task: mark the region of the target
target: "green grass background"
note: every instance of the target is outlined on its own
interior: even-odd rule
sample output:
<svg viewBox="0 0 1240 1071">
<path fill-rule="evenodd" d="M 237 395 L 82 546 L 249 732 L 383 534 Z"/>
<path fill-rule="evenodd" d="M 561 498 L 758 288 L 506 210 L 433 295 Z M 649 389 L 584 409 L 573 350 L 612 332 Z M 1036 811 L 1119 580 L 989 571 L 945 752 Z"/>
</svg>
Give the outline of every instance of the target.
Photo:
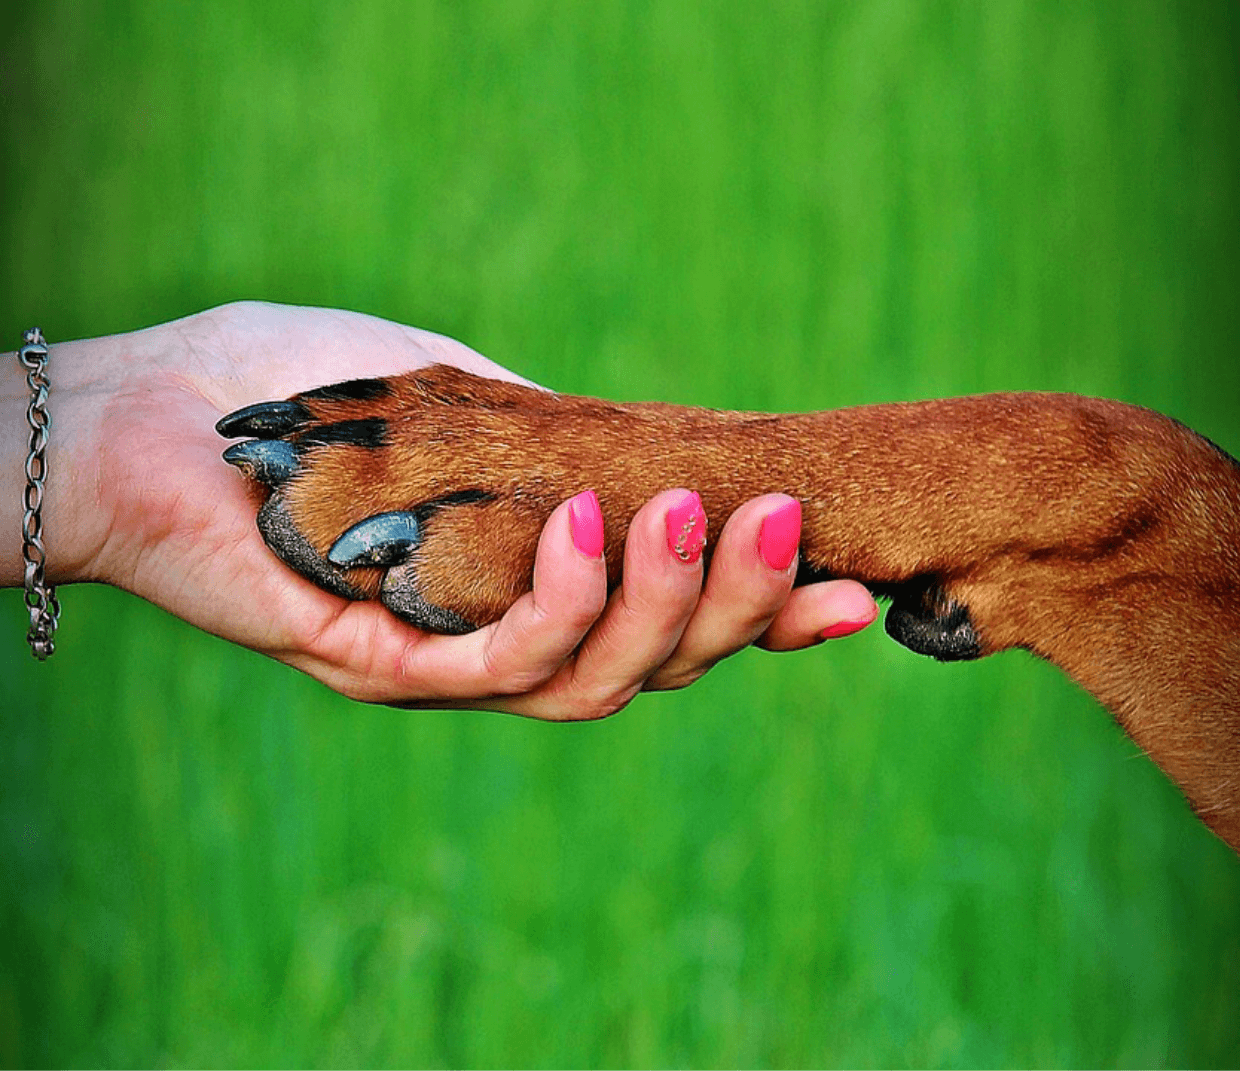
<svg viewBox="0 0 1240 1071">
<path fill-rule="evenodd" d="M 744 652 L 683 693 L 643 698 L 607 723 L 557 728 L 489 714 L 411 713 L 358 705 L 111 589 L 64 590 L 64 623 L 51 664 L 28 658 L 19 593 L 0 594 L 0 1062 L 23 1065 L 1225 1065 L 1240 1062 L 1240 861 L 1193 819 L 1177 793 L 1092 701 L 1047 667 L 1015 653 L 972 665 L 939 667 L 872 633 L 792 656 Z M 1069 389 L 1156 406 L 1240 453 L 1240 8 L 1225 2 L 999 3 L 455 0 L 345 4 L 40 0 L 4 15 L 0 309 L 7 347 L 35 322 L 54 340 L 128 330 L 240 297 L 345 306 L 447 332 L 535 380 L 566 390 L 737 407 L 801 409 L 1009 388 Z"/>
</svg>

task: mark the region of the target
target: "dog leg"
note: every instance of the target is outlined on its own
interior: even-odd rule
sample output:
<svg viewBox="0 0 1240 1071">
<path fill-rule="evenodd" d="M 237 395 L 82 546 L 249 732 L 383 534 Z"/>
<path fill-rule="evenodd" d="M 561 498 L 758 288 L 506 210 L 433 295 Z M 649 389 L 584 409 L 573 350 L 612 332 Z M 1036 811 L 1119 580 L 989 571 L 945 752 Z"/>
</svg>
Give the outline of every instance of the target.
<svg viewBox="0 0 1240 1071">
<path fill-rule="evenodd" d="M 281 559 L 316 583 L 348 598 L 375 598 L 420 628 L 459 633 L 494 621 L 530 586 L 538 532 L 558 502 L 594 486 L 604 511 L 609 581 L 617 584 L 629 518 L 655 493 L 676 485 L 697 488 L 710 515 L 722 518 L 760 492 L 784 491 L 802 502 L 801 580 L 851 576 L 892 599 L 887 632 L 915 651 L 950 661 L 1020 646 L 1060 666 L 1103 702 L 1135 740 L 1181 785 L 1201 818 L 1240 851 L 1240 465 L 1217 448 L 1165 416 L 1119 403 L 1055 394 L 996 395 L 778 416 L 714 411 L 650 403 L 624 404 L 553 394 L 437 366 L 407 376 L 342 384 L 238 411 L 219 422 L 222 435 L 254 437 L 230 448 L 225 457 L 274 491 L 259 516 L 264 538 Z"/>
</svg>

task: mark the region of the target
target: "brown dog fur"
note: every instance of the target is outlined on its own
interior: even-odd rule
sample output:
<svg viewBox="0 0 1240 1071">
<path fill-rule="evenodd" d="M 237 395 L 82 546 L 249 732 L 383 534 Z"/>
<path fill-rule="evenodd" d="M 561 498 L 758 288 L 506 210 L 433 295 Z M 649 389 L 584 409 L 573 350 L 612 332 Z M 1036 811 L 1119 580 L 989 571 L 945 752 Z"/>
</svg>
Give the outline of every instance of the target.
<svg viewBox="0 0 1240 1071">
<path fill-rule="evenodd" d="M 1059 666 L 1096 696 L 1185 793 L 1198 816 L 1240 852 L 1240 464 L 1169 417 L 1120 403 L 1060 394 L 1003 394 L 792 415 L 722 412 L 652 403 L 622 404 L 549 393 L 438 366 L 386 382 L 375 397 L 339 398 L 313 391 L 297 399 L 325 424 L 370 417 L 386 421 L 382 446 L 302 443 L 300 471 L 283 489 L 293 522 L 321 555 L 350 526 L 373 515 L 476 489 L 487 497 L 431 514 L 413 560 L 425 599 L 479 625 L 495 620 L 531 583 L 534 550 L 543 523 L 557 504 L 586 487 L 596 488 L 604 513 L 609 578 L 618 581 L 627 522 L 650 496 L 673 485 L 697 489 L 716 524 L 755 494 L 782 490 L 803 503 L 802 578 L 852 577 L 931 616 L 958 609 L 977 644 L 964 658 L 1021 646 Z M 348 577 L 370 596 L 378 589 L 379 569 L 352 569 Z"/>
</svg>

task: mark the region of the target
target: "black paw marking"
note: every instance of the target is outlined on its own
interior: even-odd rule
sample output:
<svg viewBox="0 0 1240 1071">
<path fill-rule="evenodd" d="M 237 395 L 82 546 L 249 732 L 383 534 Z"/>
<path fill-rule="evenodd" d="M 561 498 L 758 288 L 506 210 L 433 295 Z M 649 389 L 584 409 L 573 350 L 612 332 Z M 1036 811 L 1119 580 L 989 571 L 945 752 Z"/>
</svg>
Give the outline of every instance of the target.
<svg viewBox="0 0 1240 1071">
<path fill-rule="evenodd" d="M 392 392 L 390 384 L 383 379 L 363 378 L 320 387 L 302 393 L 299 397 L 303 399 L 331 401 L 368 401 L 389 396 Z"/>
<path fill-rule="evenodd" d="M 971 620 L 966 606 L 948 600 L 937 581 L 925 580 L 896 586 L 886 593 L 891 595 L 893 603 L 886 616 L 885 628 L 889 636 L 912 651 L 944 661 L 972 660 L 982 656 L 982 642 Z"/>
<path fill-rule="evenodd" d="M 383 418 L 371 418 L 347 420 L 308 429 L 299 439 L 299 445 L 319 445 L 342 444 L 359 446 L 370 449 L 377 449 L 387 444 L 387 423 Z"/>
</svg>

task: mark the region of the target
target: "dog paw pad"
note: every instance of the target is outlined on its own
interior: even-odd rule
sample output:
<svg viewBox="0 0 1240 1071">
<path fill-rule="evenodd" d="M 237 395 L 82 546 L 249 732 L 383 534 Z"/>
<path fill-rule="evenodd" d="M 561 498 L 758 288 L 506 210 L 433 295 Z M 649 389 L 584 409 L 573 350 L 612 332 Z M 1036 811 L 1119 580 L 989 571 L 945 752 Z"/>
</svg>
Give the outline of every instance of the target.
<svg viewBox="0 0 1240 1071">
<path fill-rule="evenodd" d="M 358 600 L 366 598 L 366 593 L 347 578 L 345 572 L 325 559 L 308 541 L 295 524 L 281 495 L 277 493 L 272 495 L 260 509 L 256 521 L 265 542 L 279 558 L 301 575 L 331 593 L 347 599 Z"/>
</svg>

